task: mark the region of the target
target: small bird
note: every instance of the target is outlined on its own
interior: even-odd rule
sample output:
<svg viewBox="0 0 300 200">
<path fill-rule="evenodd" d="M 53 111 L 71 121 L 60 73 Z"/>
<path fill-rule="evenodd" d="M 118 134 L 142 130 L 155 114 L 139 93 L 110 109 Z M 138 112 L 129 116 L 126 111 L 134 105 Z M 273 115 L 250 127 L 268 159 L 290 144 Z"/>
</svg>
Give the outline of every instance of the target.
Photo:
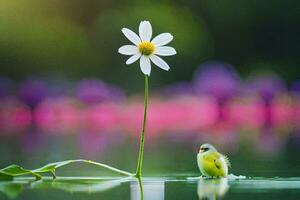
<svg viewBox="0 0 300 200">
<path fill-rule="evenodd" d="M 229 159 L 224 155 L 218 152 L 215 147 L 210 144 L 202 144 L 200 148 L 199 152 L 197 156 L 197 160 L 198 166 L 203 176 L 219 178 L 227 177 L 228 173 L 228 168 L 232 166 L 231 165 Z"/>
</svg>

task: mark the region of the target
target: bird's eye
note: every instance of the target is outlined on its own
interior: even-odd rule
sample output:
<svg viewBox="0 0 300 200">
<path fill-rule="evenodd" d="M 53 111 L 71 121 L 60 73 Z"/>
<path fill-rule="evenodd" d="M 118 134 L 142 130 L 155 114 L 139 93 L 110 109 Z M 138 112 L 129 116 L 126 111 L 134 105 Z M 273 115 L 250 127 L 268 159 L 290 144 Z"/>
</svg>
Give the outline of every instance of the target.
<svg viewBox="0 0 300 200">
<path fill-rule="evenodd" d="M 205 152 L 209 150 L 209 148 L 208 148 L 203 147 L 199 149 L 203 152 Z"/>
</svg>

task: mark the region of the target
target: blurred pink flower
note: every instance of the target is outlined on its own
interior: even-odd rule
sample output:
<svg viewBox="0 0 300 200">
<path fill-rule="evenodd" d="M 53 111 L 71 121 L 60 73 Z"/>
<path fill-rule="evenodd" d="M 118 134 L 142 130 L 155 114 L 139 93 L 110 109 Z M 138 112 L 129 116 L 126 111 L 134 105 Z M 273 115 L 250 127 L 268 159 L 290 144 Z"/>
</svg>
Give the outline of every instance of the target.
<svg viewBox="0 0 300 200">
<path fill-rule="evenodd" d="M 264 103 L 258 98 L 252 98 L 246 97 L 248 98 L 237 98 L 229 102 L 226 106 L 224 110 L 226 117 L 227 115 L 228 123 L 229 123 L 236 128 L 256 129 L 262 126 L 264 126 L 263 125 L 265 121 L 264 116 L 265 118 L 264 111 Z"/>
<path fill-rule="evenodd" d="M 53 99 L 49 98 L 39 105 L 35 110 L 34 114 L 37 126 L 51 133 L 61 133 L 66 134 L 79 129 L 81 126 L 81 117 L 82 119 L 80 104 L 74 100 L 69 98 L 55 98 Z"/>
<path fill-rule="evenodd" d="M 271 104 L 271 123 L 273 127 L 278 128 L 278 127 L 283 128 L 285 127 L 286 128 L 290 127 L 292 124 L 293 117 L 292 102 L 290 97 L 288 96 L 279 96 L 273 100 Z"/>
<path fill-rule="evenodd" d="M 101 130 L 108 131 L 112 132 L 116 130 L 120 130 L 122 128 L 120 124 L 120 110 L 122 110 L 122 107 L 117 104 L 113 103 L 102 103 L 90 107 L 86 109 L 83 116 L 84 116 L 84 123 L 87 127 L 96 129 Z"/>
<path fill-rule="evenodd" d="M 209 97 L 197 98 L 190 97 L 186 98 L 182 98 L 174 100 L 167 101 L 156 99 L 152 99 L 149 107 L 148 118 L 147 133 L 150 135 L 155 135 L 160 133 L 171 132 L 185 132 L 198 130 L 209 126 L 216 122 L 217 118 L 217 109 L 216 102 Z M 140 126 L 142 119 L 141 114 L 143 110 L 143 106 L 141 102 L 131 102 L 125 109 L 123 115 L 123 126 L 127 128 L 131 133 L 135 135 L 139 135 Z"/>
<path fill-rule="evenodd" d="M 292 110 L 293 111 L 292 114 L 292 121 L 293 125 L 298 131 L 300 134 L 300 122 L 299 124 L 300 120 L 300 97 L 296 99 L 295 99 L 293 103 Z"/>
<path fill-rule="evenodd" d="M 6 98 L 1 100 L 0 101 L 0 129 L 2 129 L 1 133 L 8 132 L 12 133 L 13 132 L 21 130 L 19 129 L 24 129 L 30 126 L 32 122 L 32 115 L 29 107 L 24 104 L 13 98 Z"/>
</svg>

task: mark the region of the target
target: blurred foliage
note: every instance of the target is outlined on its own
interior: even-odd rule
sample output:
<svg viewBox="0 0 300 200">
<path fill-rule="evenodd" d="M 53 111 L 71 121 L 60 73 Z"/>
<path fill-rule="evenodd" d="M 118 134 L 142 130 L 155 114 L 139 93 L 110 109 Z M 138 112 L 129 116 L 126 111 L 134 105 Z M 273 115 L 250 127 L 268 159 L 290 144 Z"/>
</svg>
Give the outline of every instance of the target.
<svg viewBox="0 0 300 200">
<path fill-rule="evenodd" d="M 6 5 L 1 12 L 0 23 L 1 34 L 0 38 L 1 42 L 0 54 L 4 72 L 2 73 L 15 78 L 24 78 L 25 75 L 38 74 L 60 73 L 71 74 L 78 73 L 84 65 L 86 61 L 92 58 L 92 53 L 89 47 L 87 36 L 83 29 L 73 23 L 60 15 L 53 5 L 48 7 L 47 4 L 38 4 L 37 1 L 28 1 L 27 3 L 18 1 L 4 1 L 2 4 Z M 43 11 L 39 9 L 44 8 Z"/>
<path fill-rule="evenodd" d="M 152 86 L 157 87 L 163 84 L 183 80 L 190 80 L 196 67 L 205 60 L 221 60 L 233 64 L 244 77 L 260 69 L 274 71 L 279 74 L 290 83 L 297 79 L 300 72 L 299 66 L 299 36 L 299 13 L 297 9 L 300 3 L 294 0 L 284 1 L 277 0 L 273 1 L 250 1 L 236 0 L 222 1 L 218 0 L 190 1 L 177 0 L 149 1 L 110 0 L 102 1 L 92 0 L 88 1 L 78 0 L 55 0 L 48 2 L 37 0 L 1 0 L 0 5 L 0 70 L 1 76 L 5 76 L 14 80 L 20 80 L 32 75 L 41 76 L 61 76 L 70 79 L 80 79 L 87 76 L 95 77 L 119 84 L 131 91 L 141 90 L 138 83 L 142 82 L 137 63 L 126 68 L 125 63 L 125 58 L 117 53 L 118 47 L 129 42 L 122 36 L 121 27 L 127 27 L 137 31 L 138 25 L 141 20 L 150 20 L 153 25 L 155 35 L 161 32 L 170 32 L 176 37 L 171 44 L 177 49 L 178 55 L 174 58 L 165 58 L 171 67 L 170 73 L 158 72 L 153 69 Z"/>
</svg>

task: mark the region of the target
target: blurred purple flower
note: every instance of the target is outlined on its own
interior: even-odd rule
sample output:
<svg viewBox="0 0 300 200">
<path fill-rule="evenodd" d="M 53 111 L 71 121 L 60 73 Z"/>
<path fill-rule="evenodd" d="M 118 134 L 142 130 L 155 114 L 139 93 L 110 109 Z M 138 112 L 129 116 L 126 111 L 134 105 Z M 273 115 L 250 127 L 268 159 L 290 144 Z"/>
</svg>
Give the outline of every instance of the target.
<svg viewBox="0 0 300 200">
<path fill-rule="evenodd" d="M 193 85 L 191 83 L 185 82 L 180 82 L 178 83 L 177 83 L 167 86 L 162 89 L 162 94 L 167 95 L 165 96 L 182 95 L 191 95 L 195 94 Z"/>
<path fill-rule="evenodd" d="M 35 106 L 43 100 L 45 99 L 48 93 L 48 88 L 45 82 L 40 80 L 27 80 L 23 82 L 22 82 L 19 89 L 18 94 L 19 98 L 25 103 L 30 106 Z"/>
<path fill-rule="evenodd" d="M 212 62 L 207 62 L 199 66 L 199 70 L 196 71 L 194 81 L 195 92 L 198 94 L 206 94 L 211 95 L 215 97 L 220 101 L 226 100 L 234 95 L 239 91 L 240 87 L 240 78 L 236 71 L 234 71 L 233 67 L 229 64 L 221 62 L 211 61 Z"/>
<path fill-rule="evenodd" d="M 81 101 L 86 103 L 89 104 L 97 103 L 109 100 L 116 100 L 118 101 L 124 97 L 124 95 L 123 91 L 119 88 L 114 86 L 110 86 L 103 82 L 103 81 L 95 79 L 86 79 L 79 82 L 76 91 L 76 95 Z"/>
<path fill-rule="evenodd" d="M 261 96 L 264 100 L 268 102 L 269 101 L 277 94 L 283 92 L 284 90 L 285 92 L 286 86 L 284 82 L 281 78 L 276 75 L 272 75 L 257 76 L 253 78 L 245 83 L 245 91 L 251 93 L 255 93 Z"/>
</svg>

